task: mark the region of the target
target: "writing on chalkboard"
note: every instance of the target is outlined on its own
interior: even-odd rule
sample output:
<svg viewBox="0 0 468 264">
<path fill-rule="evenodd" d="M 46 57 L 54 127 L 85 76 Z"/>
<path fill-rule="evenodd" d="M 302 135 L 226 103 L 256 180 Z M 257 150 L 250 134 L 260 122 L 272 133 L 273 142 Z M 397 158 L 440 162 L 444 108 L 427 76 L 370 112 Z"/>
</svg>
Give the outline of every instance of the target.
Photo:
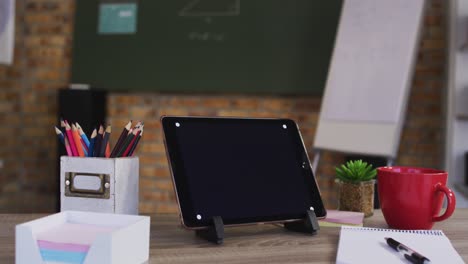
<svg viewBox="0 0 468 264">
<path fill-rule="evenodd" d="M 212 17 L 231 17 L 240 15 L 240 0 L 192 0 L 182 7 L 182 8 L 179 12 L 179 17 L 195 17 L 203 20 L 205 24 L 211 24 L 214 22 Z M 194 41 L 207 41 L 222 42 L 226 40 L 227 34 L 224 32 L 201 31 L 193 30 L 187 34 L 187 39 Z"/>
<path fill-rule="evenodd" d="M 212 40 L 215 41 L 220 42 L 224 41 L 226 37 L 225 34 L 226 33 L 207 32 L 198 32 L 194 31 L 187 34 L 189 40 L 200 41 L 208 41 Z"/>
</svg>

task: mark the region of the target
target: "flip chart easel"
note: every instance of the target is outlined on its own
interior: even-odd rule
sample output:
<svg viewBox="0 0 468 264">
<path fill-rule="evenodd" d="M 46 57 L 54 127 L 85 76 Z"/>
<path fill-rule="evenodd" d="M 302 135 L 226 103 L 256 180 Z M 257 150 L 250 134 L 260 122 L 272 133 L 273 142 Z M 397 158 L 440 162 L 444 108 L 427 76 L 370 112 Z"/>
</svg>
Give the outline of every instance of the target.
<svg viewBox="0 0 468 264">
<path fill-rule="evenodd" d="M 329 150 L 347 153 L 386 157 L 390 166 L 396 157 L 406 109 L 407 101 L 416 59 L 425 7 L 425 0 L 345 0 L 342 11 L 321 109 L 314 145 L 315 154 L 313 164 L 314 171 L 318 164 L 321 150 Z"/>
</svg>

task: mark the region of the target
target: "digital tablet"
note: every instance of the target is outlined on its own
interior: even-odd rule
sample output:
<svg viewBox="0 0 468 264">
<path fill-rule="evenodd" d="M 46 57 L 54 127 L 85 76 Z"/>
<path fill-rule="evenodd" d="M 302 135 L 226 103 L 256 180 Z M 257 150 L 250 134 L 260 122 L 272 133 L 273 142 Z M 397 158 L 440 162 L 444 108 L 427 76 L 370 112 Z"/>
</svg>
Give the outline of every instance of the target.
<svg viewBox="0 0 468 264">
<path fill-rule="evenodd" d="M 286 119 L 218 118 L 165 116 L 161 118 L 167 155 L 181 215 L 182 223 L 187 228 L 201 228 L 209 226 L 214 216 L 220 216 L 225 225 L 238 225 L 271 222 L 286 222 L 305 218 L 307 210 L 313 210 L 318 218 L 323 218 L 326 214 L 321 198 L 298 127 L 294 121 Z"/>
</svg>

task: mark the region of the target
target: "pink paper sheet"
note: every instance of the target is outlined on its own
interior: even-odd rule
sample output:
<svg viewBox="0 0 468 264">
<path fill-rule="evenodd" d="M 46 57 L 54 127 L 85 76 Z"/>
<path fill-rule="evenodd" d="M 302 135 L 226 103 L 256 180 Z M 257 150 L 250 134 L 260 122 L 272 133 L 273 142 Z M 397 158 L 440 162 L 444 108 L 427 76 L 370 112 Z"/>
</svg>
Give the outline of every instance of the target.
<svg viewBox="0 0 468 264">
<path fill-rule="evenodd" d="M 109 233 L 119 228 L 114 227 L 106 227 L 93 225 L 69 223 L 65 223 L 36 234 L 36 239 L 38 240 L 57 243 L 63 243 L 85 245 L 91 245 L 98 235 L 105 233 Z"/>
<path fill-rule="evenodd" d="M 38 244 L 40 249 L 53 250 L 63 251 L 76 252 L 86 252 L 89 250 L 90 246 L 89 245 L 85 245 L 66 243 L 58 243 L 40 240 L 38 240 Z"/>
<path fill-rule="evenodd" d="M 342 223 L 358 225 L 363 223 L 364 213 L 360 212 L 341 211 L 335 210 L 327 210 L 327 215 L 324 221 L 329 222 L 338 223 Z"/>
</svg>

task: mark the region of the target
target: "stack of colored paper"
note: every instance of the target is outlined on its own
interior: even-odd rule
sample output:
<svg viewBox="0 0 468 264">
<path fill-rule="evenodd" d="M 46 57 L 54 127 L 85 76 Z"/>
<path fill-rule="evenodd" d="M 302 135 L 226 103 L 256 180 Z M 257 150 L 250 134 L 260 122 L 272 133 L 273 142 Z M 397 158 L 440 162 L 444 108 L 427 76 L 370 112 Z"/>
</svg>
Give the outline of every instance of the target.
<svg viewBox="0 0 468 264">
<path fill-rule="evenodd" d="M 44 263 L 67 263 L 79 264 L 83 263 L 90 247 L 97 235 L 111 232 L 117 228 L 113 227 L 107 227 L 92 225 L 68 223 L 63 224 L 58 226 L 44 231 L 37 235 L 37 243 Z"/>
<path fill-rule="evenodd" d="M 327 210 L 327 215 L 325 219 L 323 219 L 319 220 L 319 225 L 323 227 L 337 227 L 345 225 L 352 226 L 363 226 L 363 223 L 364 213 L 360 212 L 341 211 L 333 210 Z"/>
</svg>

